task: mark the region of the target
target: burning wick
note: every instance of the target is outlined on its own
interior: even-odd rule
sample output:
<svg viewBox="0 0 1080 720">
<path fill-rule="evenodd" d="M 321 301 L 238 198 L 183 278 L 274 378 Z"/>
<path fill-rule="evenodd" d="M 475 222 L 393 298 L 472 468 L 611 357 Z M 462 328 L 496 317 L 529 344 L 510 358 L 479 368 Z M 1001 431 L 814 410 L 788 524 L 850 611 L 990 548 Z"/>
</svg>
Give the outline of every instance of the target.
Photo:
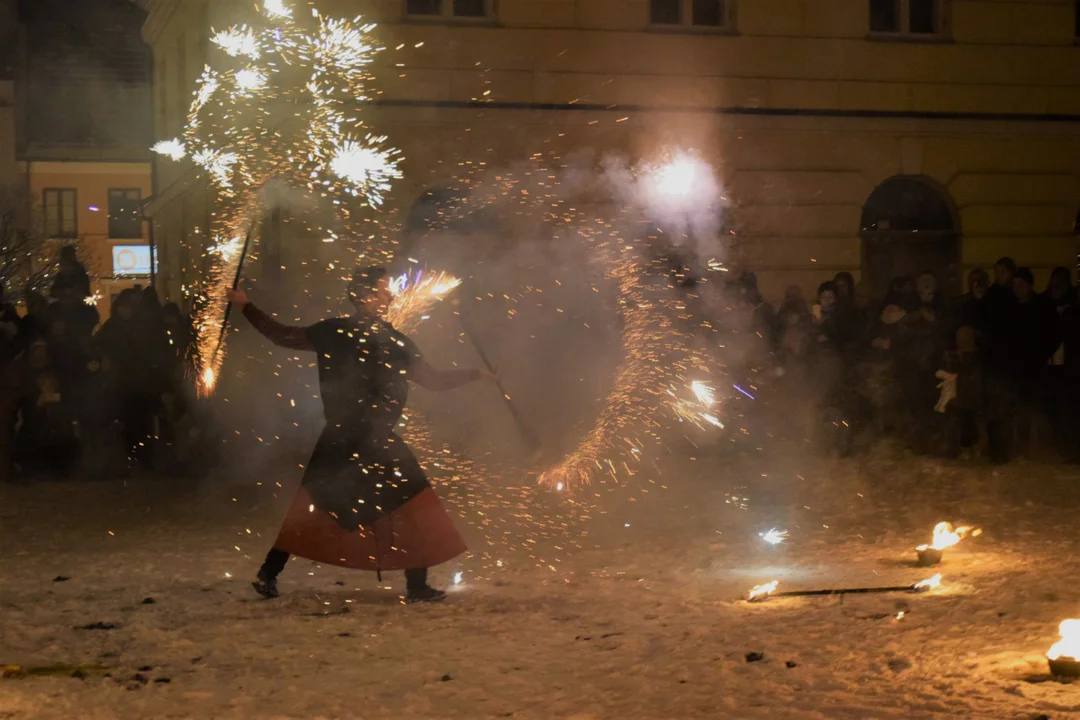
<svg viewBox="0 0 1080 720">
<path fill-rule="evenodd" d="M 942 559 L 944 549 L 954 546 L 965 536 L 970 533 L 974 536 L 981 534 L 981 530 L 965 526 L 954 528 L 949 522 L 940 522 L 934 527 L 931 545 L 921 545 L 916 548 L 920 566 L 932 566 L 938 564 Z"/>
<path fill-rule="evenodd" d="M 774 528 L 764 533 L 759 533 L 759 536 L 767 543 L 771 545 L 777 545 L 783 543 L 788 536 L 788 532 L 785 530 L 778 530 Z"/>
<path fill-rule="evenodd" d="M 213 368 L 208 367 L 204 370 L 202 379 L 204 390 L 208 393 L 213 389 L 215 382 L 215 374 Z"/>
<path fill-rule="evenodd" d="M 454 585 L 458 585 L 462 583 L 463 572 L 456 572 L 453 577 L 453 581 Z"/>
<path fill-rule="evenodd" d="M 942 575 L 939 573 L 931 577 L 918 582 L 911 586 L 912 591 L 917 592 L 925 592 L 935 588 L 939 587 L 941 583 Z"/>
<path fill-rule="evenodd" d="M 766 599 L 776 590 L 779 581 L 775 580 L 765 584 L 754 586 L 746 596 L 746 600 L 750 602 L 758 602 Z"/>
<path fill-rule="evenodd" d="M 1046 654 L 1052 674 L 1059 676 L 1068 676 L 1075 677 L 1080 676 L 1080 619 L 1066 619 L 1059 625 L 1060 640 L 1052 646 Z"/>
</svg>

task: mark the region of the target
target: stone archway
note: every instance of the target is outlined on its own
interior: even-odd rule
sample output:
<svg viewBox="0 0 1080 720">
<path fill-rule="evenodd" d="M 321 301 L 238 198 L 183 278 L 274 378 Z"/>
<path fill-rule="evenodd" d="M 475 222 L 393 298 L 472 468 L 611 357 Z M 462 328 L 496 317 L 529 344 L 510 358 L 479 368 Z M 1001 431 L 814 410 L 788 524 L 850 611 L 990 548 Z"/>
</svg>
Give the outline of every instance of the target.
<svg viewBox="0 0 1080 720">
<path fill-rule="evenodd" d="M 960 231 L 958 215 L 946 190 L 931 179 L 921 176 L 895 176 L 882 183 L 869 196 L 862 210 L 861 226 L 862 248 L 862 276 L 874 296 L 881 298 L 893 278 L 908 275 L 914 276 L 927 271 L 933 272 L 947 293 L 959 289 L 961 281 L 960 252 Z"/>
</svg>

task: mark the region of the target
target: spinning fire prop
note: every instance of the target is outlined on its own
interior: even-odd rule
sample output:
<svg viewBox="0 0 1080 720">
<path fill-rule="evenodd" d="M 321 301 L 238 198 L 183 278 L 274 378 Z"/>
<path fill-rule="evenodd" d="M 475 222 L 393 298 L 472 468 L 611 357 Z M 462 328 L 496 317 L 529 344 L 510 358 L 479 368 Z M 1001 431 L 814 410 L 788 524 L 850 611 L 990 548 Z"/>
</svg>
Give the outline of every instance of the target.
<svg viewBox="0 0 1080 720">
<path fill-rule="evenodd" d="M 753 587 L 745 597 L 748 602 L 762 602 L 772 597 L 800 597 L 857 594 L 869 594 L 899 592 L 908 592 L 921 593 L 939 587 L 941 582 L 941 575 L 937 574 L 930 578 L 905 586 L 872 587 L 812 590 L 787 591 L 780 593 L 775 592 L 779 581 L 773 581 L 769 583 Z"/>
<path fill-rule="evenodd" d="M 1066 619 L 1060 624 L 1059 629 L 1061 639 L 1050 648 L 1046 655 L 1051 673 L 1058 676 L 1080 677 L 1080 619 Z"/>
<path fill-rule="evenodd" d="M 240 24 L 214 34 L 211 39 L 218 50 L 203 71 L 189 109 L 183 137 L 159 141 L 152 150 L 177 162 L 189 157 L 211 182 L 214 210 L 209 246 L 210 272 L 199 291 L 196 321 L 198 376 L 203 394 L 211 392 L 225 354 L 226 299 L 227 279 L 239 273 L 253 221 L 261 212 L 257 196 L 270 180 L 278 181 L 334 209 L 334 222 L 348 229 L 356 221 L 355 210 L 380 206 L 392 180 L 401 177 L 398 152 L 368 130 L 359 116 L 368 97 L 369 67 L 380 48 L 371 34 L 374 24 L 322 17 L 313 7 L 297 13 L 282 0 L 269 0 L 251 16 L 252 24 Z M 369 247 L 366 256 L 375 261 L 388 259 L 388 248 Z"/>
<path fill-rule="evenodd" d="M 924 544 L 917 547 L 919 566 L 932 566 L 938 564 L 942 559 L 944 549 L 955 545 L 968 534 L 975 536 L 981 534 L 982 530 L 964 526 L 954 528 L 949 522 L 940 522 L 934 527 L 932 543 L 928 545 Z"/>
</svg>

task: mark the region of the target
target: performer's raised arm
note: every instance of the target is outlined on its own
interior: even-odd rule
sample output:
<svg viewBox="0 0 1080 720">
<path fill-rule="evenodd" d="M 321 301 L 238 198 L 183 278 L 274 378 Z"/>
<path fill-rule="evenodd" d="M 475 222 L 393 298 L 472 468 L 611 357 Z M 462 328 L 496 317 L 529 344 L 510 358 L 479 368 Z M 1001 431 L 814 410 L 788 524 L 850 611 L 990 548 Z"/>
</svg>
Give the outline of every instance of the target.
<svg viewBox="0 0 1080 720">
<path fill-rule="evenodd" d="M 458 369 L 442 371 L 436 369 L 425 360 L 421 358 L 415 358 L 410 368 L 409 376 L 412 381 L 426 389 L 434 391 L 445 391 L 452 390 L 482 379 L 494 381 L 495 377 L 492 373 L 481 369 Z"/>
<path fill-rule="evenodd" d="M 277 321 L 251 303 L 243 290 L 230 290 L 227 294 L 229 301 L 238 308 L 254 327 L 265 337 L 279 346 L 295 350 L 314 351 L 315 349 L 307 337 L 306 328 L 297 326 L 288 326 Z"/>
</svg>

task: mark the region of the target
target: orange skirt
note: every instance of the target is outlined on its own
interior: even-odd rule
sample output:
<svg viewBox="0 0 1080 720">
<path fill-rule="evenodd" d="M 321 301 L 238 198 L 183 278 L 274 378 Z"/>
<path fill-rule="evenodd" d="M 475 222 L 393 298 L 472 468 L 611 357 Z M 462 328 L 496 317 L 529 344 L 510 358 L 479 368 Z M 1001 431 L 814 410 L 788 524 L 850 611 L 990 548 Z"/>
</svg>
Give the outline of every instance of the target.
<svg viewBox="0 0 1080 720">
<path fill-rule="evenodd" d="M 372 524 L 351 532 L 343 529 L 331 515 L 316 509 L 305 487 L 300 486 L 273 547 L 319 562 L 355 569 L 374 571 L 389 571 L 431 567 L 448 561 L 466 551 L 466 545 L 433 489 L 427 488 L 393 511 L 379 518 Z"/>
</svg>

